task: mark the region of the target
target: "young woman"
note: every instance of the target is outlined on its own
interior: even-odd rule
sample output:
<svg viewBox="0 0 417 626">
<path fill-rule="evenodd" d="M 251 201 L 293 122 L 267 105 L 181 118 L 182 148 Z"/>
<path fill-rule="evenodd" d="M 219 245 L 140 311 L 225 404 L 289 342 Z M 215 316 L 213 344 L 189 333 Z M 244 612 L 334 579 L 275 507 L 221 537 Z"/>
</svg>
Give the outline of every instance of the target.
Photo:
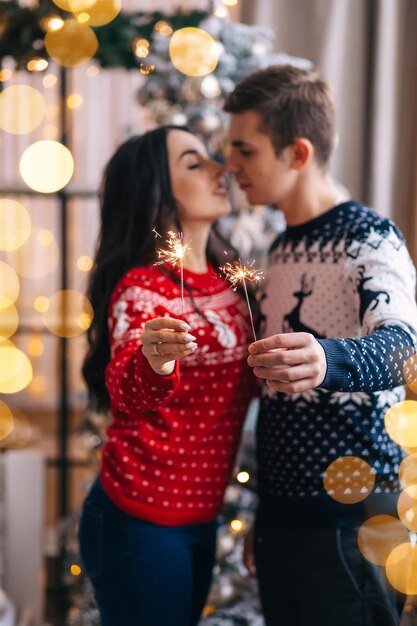
<svg viewBox="0 0 417 626">
<path fill-rule="evenodd" d="M 89 349 L 83 369 L 93 407 L 110 411 L 112 419 L 102 457 L 101 472 L 85 501 L 80 526 L 81 557 L 93 584 L 102 626 L 196 626 L 209 590 L 215 552 L 216 518 L 232 470 L 242 423 L 255 384 L 246 360 L 251 331 L 246 304 L 218 275 L 218 267 L 234 254 L 212 225 L 230 209 L 221 166 L 209 158 L 201 141 L 187 130 L 174 127 L 162 127 L 126 141 L 116 152 L 107 166 L 103 185 L 100 238 L 89 293 L 96 314 L 89 332 Z M 167 231 L 181 232 L 190 249 L 184 259 L 184 297 L 182 301 L 179 269 L 168 264 L 157 265 L 157 249 L 167 247 L 163 239 Z"/>
</svg>

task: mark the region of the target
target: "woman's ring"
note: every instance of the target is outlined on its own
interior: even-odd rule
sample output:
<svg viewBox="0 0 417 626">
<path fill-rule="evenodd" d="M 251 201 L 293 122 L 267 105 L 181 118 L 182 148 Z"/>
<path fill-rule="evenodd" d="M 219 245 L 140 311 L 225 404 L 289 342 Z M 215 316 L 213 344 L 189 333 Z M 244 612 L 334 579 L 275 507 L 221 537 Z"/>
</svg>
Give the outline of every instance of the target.
<svg viewBox="0 0 417 626">
<path fill-rule="evenodd" d="M 159 345 L 163 343 L 162 341 L 158 341 L 158 342 L 153 344 L 153 351 L 156 356 L 163 356 L 163 355 L 159 350 Z"/>
</svg>

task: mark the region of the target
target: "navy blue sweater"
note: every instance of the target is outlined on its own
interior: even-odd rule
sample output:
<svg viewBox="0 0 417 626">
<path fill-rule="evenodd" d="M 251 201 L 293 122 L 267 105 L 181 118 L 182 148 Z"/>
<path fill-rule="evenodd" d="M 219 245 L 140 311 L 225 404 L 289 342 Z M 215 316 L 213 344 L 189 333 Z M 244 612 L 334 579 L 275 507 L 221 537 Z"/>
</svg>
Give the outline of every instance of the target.
<svg viewBox="0 0 417 626">
<path fill-rule="evenodd" d="M 323 484 L 324 472 L 332 461 L 343 456 L 355 456 L 364 459 L 377 474 L 373 495 L 394 493 L 399 490 L 398 471 L 403 452 L 384 429 L 384 415 L 388 407 L 404 398 L 403 366 L 409 356 L 415 353 L 417 342 L 417 312 L 415 300 L 415 271 L 401 234 L 394 224 L 358 202 L 349 201 L 302 225 L 291 227 L 278 236 L 271 248 L 262 311 L 264 318 L 263 336 L 299 331 L 312 333 L 325 349 L 328 367 L 322 386 L 306 392 L 293 394 L 278 393 L 265 386 L 260 408 L 257 450 L 260 501 L 282 504 L 282 500 L 295 499 L 297 510 L 301 501 L 312 507 L 326 495 Z"/>
</svg>

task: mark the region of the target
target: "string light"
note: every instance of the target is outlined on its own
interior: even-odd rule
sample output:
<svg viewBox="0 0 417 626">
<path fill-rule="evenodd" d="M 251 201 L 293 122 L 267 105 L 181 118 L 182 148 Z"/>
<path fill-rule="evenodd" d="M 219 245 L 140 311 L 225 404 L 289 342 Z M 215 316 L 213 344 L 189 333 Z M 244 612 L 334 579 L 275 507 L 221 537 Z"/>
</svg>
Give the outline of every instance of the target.
<svg viewBox="0 0 417 626">
<path fill-rule="evenodd" d="M 152 65 L 147 65 L 141 64 L 139 68 L 140 73 L 144 75 L 148 75 L 152 73 L 155 69 L 155 65 L 151 64 Z"/>
<path fill-rule="evenodd" d="M 239 483 L 243 484 L 248 482 L 250 478 L 250 476 L 248 472 L 246 471 L 240 471 L 237 475 L 237 477 L 236 478 Z"/>
<path fill-rule="evenodd" d="M 45 58 L 37 57 L 39 58 L 30 59 L 32 60 L 28 61 L 27 66 L 26 65 L 28 71 L 40 72 L 45 70 L 48 66 L 48 62 Z"/>
<path fill-rule="evenodd" d="M 244 522 L 240 519 L 235 519 L 230 522 L 230 527 L 233 533 L 239 534 L 244 530 L 245 526 Z"/>
<path fill-rule="evenodd" d="M 160 21 L 155 24 L 154 30 L 158 33 L 163 36 L 168 36 L 172 35 L 173 31 L 173 28 L 165 21 Z"/>
<path fill-rule="evenodd" d="M 142 37 L 143 38 L 138 38 L 133 41 L 133 45 L 132 45 L 135 55 L 139 58 L 146 58 L 149 54 L 149 48 L 150 44 L 148 40 Z"/>
<path fill-rule="evenodd" d="M 50 16 L 41 21 L 41 25 L 44 30 L 54 30 L 54 31 L 58 30 L 63 27 L 64 23 L 64 20 L 60 17 L 56 15 L 52 16 Z"/>
</svg>

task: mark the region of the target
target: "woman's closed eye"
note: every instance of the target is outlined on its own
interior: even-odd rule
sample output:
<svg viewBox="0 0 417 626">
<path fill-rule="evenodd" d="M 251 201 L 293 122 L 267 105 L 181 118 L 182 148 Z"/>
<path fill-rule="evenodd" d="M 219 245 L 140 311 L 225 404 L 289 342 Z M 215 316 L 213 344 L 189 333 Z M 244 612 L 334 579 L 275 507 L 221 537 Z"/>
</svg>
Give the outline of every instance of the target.
<svg viewBox="0 0 417 626">
<path fill-rule="evenodd" d="M 199 162 L 195 163 L 193 163 L 187 166 L 187 169 L 191 170 L 192 169 L 197 169 L 201 167 L 201 163 Z"/>
</svg>

